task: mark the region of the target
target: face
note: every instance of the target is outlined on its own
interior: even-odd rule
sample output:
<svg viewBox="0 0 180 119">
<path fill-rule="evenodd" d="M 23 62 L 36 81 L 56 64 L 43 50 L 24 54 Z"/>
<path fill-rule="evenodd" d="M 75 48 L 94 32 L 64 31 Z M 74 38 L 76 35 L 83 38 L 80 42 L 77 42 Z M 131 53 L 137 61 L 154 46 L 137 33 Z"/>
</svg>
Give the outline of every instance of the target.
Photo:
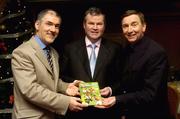
<svg viewBox="0 0 180 119">
<path fill-rule="evenodd" d="M 143 36 L 146 29 L 146 25 L 141 23 L 141 21 L 139 17 L 140 16 L 133 14 L 135 15 L 131 15 L 123 18 L 122 21 L 122 28 L 124 36 L 125 36 L 130 43 L 134 43 L 141 39 Z"/>
<path fill-rule="evenodd" d="M 104 16 L 102 15 L 95 16 L 88 14 L 86 17 L 84 22 L 83 25 L 86 35 L 91 41 L 92 42 L 97 42 L 95 41 L 99 40 L 100 36 L 101 38 L 103 34 L 105 29 Z"/>
<path fill-rule="evenodd" d="M 53 14 L 47 13 L 41 20 L 37 20 L 35 24 L 36 32 L 37 35 L 39 36 L 43 43 L 46 43 L 44 44 L 48 45 L 54 42 L 55 38 L 57 37 L 59 33 L 59 29 L 61 20 L 60 18 Z"/>
</svg>

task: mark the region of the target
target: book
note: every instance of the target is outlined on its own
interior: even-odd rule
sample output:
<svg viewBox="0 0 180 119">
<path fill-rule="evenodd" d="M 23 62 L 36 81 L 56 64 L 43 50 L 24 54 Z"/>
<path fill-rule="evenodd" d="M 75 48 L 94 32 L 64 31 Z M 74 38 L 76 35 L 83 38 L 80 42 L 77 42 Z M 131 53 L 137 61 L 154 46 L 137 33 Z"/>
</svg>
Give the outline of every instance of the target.
<svg viewBox="0 0 180 119">
<path fill-rule="evenodd" d="M 99 87 L 98 82 L 81 82 L 79 86 L 80 93 L 82 104 L 87 104 L 89 106 L 93 106 L 100 105 L 102 104 L 102 100 Z"/>
</svg>

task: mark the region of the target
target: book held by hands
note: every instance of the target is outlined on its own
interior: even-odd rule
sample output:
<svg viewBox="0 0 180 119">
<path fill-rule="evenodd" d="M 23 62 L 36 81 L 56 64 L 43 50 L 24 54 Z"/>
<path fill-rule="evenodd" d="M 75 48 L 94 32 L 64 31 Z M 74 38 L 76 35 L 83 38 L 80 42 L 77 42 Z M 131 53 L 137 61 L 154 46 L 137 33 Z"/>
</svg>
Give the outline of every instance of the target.
<svg viewBox="0 0 180 119">
<path fill-rule="evenodd" d="M 102 103 L 101 96 L 99 88 L 98 82 L 83 82 L 81 83 L 80 83 L 79 87 L 80 93 L 82 104 L 86 104 L 90 106 L 92 106 L 101 105 Z"/>
</svg>

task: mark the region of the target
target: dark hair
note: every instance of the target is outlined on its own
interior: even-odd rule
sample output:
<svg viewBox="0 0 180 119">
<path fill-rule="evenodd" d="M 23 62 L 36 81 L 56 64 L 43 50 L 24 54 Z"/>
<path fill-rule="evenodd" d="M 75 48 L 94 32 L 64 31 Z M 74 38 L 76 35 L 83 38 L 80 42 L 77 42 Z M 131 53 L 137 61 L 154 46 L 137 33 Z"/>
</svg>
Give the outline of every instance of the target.
<svg viewBox="0 0 180 119">
<path fill-rule="evenodd" d="M 40 11 L 37 17 L 37 20 L 42 20 L 42 19 L 45 15 L 49 13 L 49 14 L 53 14 L 61 19 L 61 17 L 59 13 L 54 10 L 50 9 L 45 9 L 41 11 Z"/>
<path fill-rule="evenodd" d="M 86 16 L 89 14 L 93 16 L 97 16 L 102 15 L 104 18 L 104 23 L 105 21 L 105 15 L 101 10 L 100 8 L 95 7 L 91 7 L 85 12 L 84 17 L 84 23 L 86 20 Z"/>
<path fill-rule="evenodd" d="M 146 24 L 145 18 L 143 13 L 139 11 L 133 10 L 129 10 L 125 11 L 123 15 L 121 17 L 121 23 L 123 19 L 123 18 L 134 14 L 139 16 L 140 20 L 142 24 Z"/>
</svg>

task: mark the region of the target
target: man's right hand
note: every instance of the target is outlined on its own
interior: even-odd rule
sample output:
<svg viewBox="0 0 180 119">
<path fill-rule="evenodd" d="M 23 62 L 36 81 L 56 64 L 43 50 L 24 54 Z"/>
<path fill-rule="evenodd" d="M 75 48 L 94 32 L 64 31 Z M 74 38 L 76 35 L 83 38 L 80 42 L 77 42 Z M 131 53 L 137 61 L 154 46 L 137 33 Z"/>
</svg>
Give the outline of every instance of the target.
<svg viewBox="0 0 180 119">
<path fill-rule="evenodd" d="M 81 103 L 81 99 L 77 97 L 71 97 L 70 99 L 69 110 L 72 111 L 79 112 L 77 111 L 84 110 L 82 109 L 89 106 Z"/>
</svg>

